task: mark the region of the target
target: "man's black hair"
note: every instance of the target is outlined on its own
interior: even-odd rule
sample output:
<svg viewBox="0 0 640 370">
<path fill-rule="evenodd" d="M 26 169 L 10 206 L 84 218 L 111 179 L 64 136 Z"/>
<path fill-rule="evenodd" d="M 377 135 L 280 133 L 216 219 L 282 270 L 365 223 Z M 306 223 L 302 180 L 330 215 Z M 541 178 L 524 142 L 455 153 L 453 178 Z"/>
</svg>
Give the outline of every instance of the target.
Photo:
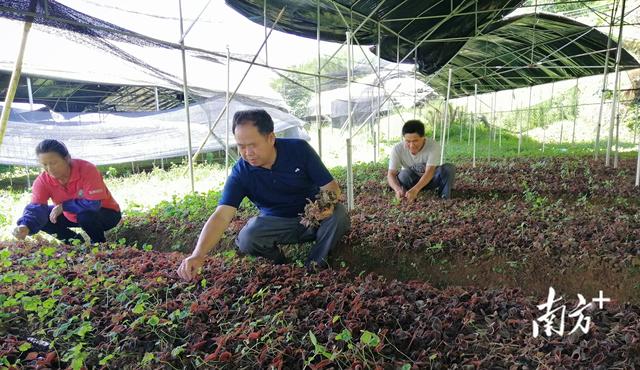
<svg viewBox="0 0 640 370">
<path fill-rule="evenodd" d="M 259 133 L 266 136 L 274 131 L 274 124 L 272 119 L 270 115 L 263 109 L 255 109 L 249 110 L 238 111 L 234 114 L 233 119 L 232 133 L 235 134 L 236 127 L 245 123 L 250 122 L 258 128 Z"/>
<path fill-rule="evenodd" d="M 402 128 L 402 137 L 406 134 L 410 134 L 414 133 L 419 135 L 420 137 L 424 137 L 425 133 L 425 128 L 423 123 L 419 120 L 410 120 L 406 122 L 405 122 Z"/>
</svg>

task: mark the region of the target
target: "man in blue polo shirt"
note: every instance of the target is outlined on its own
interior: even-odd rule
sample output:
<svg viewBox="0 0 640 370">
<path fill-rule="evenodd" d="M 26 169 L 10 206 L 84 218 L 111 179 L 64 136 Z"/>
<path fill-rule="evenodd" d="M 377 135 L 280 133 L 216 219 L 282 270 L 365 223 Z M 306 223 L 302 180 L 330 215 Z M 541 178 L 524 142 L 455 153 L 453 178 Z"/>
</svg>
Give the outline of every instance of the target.
<svg viewBox="0 0 640 370">
<path fill-rule="evenodd" d="M 242 158 L 235 165 L 225 184 L 222 196 L 217 208 L 205 224 L 192 255 L 183 260 L 178 270 L 179 276 L 187 280 L 194 278 L 199 268 L 203 265 L 205 257 L 219 241 L 233 218 L 243 198 L 248 197 L 260 211 L 259 216 L 251 218 L 237 236 L 236 243 L 241 252 L 270 259 L 275 263 L 286 263 L 285 259 L 277 244 L 290 244 L 316 240 L 305 264 L 308 267 L 325 267 L 327 255 L 349 228 L 350 223 L 345 207 L 338 203 L 316 218 L 321 224 L 316 228 L 302 226 L 300 217 L 308 200 L 314 200 L 320 189 L 333 192 L 339 197 L 341 189 L 321 161 L 319 157 L 305 140 L 276 138 L 273 129 L 273 121 L 265 110 L 237 111 L 233 118 L 233 133 Z"/>
</svg>

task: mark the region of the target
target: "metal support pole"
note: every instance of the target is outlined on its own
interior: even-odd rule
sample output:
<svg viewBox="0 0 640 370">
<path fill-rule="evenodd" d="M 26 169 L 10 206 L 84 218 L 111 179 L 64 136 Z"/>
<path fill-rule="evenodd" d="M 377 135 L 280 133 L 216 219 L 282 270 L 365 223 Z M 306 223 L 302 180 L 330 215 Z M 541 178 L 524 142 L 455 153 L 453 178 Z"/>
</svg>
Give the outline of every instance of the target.
<svg viewBox="0 0 640 370">
<path fill-rule="evenodd" d="M 0 118 L 0 146 L 2 144 L 11 110 L 11 106 L 18 86 L 21 73 L 24 53 L 26 46 L 27 38 L 32 24 L 29 18 L 24 24 L 22 37 L 17 56 L 7 90 L 5 100 Z M 32 5 L 36 4 L 32 1 Z"/>
<path fill-rule="evenodd" d="M 154 86 L 154 91 L 155 105 L 155 109 L 156 111 L 160 111 L 159 98 L 158 87 L 156 86 Z M 164 169 L 164 159 L 162 156 L 160 159 L 161 169 L 165 170 Z"/>
<path fill-rule="evenodd" d="M 417 49 L 416 47 L 414 54 L 414 91 L 413 112 L 413 119 L 416 119 L 417 99 L 417 76 L 418 64 L 417 57 L 418 59 L 417 53 Z"/>
<path fill-rule="evenodd" d="M 463 139 L 464 123 L 465 123 L 464 120 L 460 119 L 462 118 L 462 111 L 459 118 L 460 125 L 459 130 L 459 143 L 461 143 Z M 455 114 L 452 120 L 455 122 Z"/>
<path fill-rule="evenodd" d="M 616 129 L 615 142 L 614 163 L 614 168 L 618 168 L 619 154 L 619 136 L 620 116 L 620 112 L 618 111 L 616 115 Z"/>
<path fill-rule="evenodd" d="M 463 137 L 463 133 L 465 129 L 464 126 L 466 122 L 463 118 L 464 113 L 465 111 L 461 108 L 463 107 L 458 107 L 460 108 L 460 112 L 457 118 L 458 118 L 459 124 L 459 143 L 462 143 Z M 455 122 L 456 117 L 455 110 L 451 121 Z"/>
<path fill-rule="evenodd" d="M 26 174 L 27 182 L 27 188 L 31 188 L 31 183 L 29 169 L 29 165 L 25 165 Z"/>
<path fill-rule="evenodd" d="M 491 157 L 492 143 L 494 139 L 495 125 L 495 113 L 496 97 L 496 93 L 494 92 L 492 96 L 491 105 L 491 119 L 489 127 L 489 136 L 488 157 L 488 162 L 490 162 L 491 161 Z"/>
<path fill-rule="evenodd" d="M 400 47 L 400 38 L 398 34 L 397 41 L 396 60 L 396 78 L 400 78 L 400 68 L 399 70 L 400 62 L 400 51 L 399 53 Z M 390 115 L 389 113 L 387 114 L 388 118 L 388 122 L 387 120 L 388 126 L 388 133 L 389 135 L 390 127 Z M 391 73 L 390 71 L 389 74 Z"/>
<path fill-rule="evenodd" d="M 154 87 L 155 106 L 156 111 L 159 111 L 160 109 L 159 99 L 158 86 Z"/>
<path fill-rule="evenodd" d="M 531 127 L 530 126 L 531 109 L 532 93 L 532 86 L 529 86 L 529 96 L 528 103 L 527 122 L 527 128 Z M 522 142 L 522 135 L 523 137 L 522 131 L 522 127 L 521 129 L 519 141 L 518 154 L 520 154 Z"/>
<path fill-rule="evenodd" d="M 400 78 L 400 67 L 399 69 L 400 63 L 400 38 L 398 35 L 397 42 L 396 58 L 397 60 L 396 65 L 396 69 L 397 77 L 395 78 Z"/>
<path fill-rule="evenodd" d="M 28 95 L 30 107 L 30 111 L 33 111 L 33 106 L 34 102 L 33 101 L 33 97 L 32 86 L 30 77 L 27 76 L 26 79 L 28 91 Z"/>
<path fill-rule="evenodd" d="M 437 127 L 436 116 L 437 112 L 434 112 L 433 129 L 433 139 L 435 142 L 436 138 Z M 441 118 L 444 114 L 444 110 L 441 115 Z M 442 118 L 441 123 L 441 128 L 442 126 L 442 122 L 444 121 Z M 435 107 L 434 108 L 435 110 Z"/>
<path fill-rule="evenodd" d="M 263 26 L 264 30 L 265 44 L 264 48 L 265 52 L 265 64 L 268 65 L 268 44 L 267 39 L 268 41 L 268 36 L 267 38 L 268 33 L 267 28 L 268 30 L 267 23 L 267 0 L 264 0 L 263 5 Z"/>
<path fill-rule="evenodd" d="M 474 84 L 474 113 L 472 121 L 473 129 L 473 156 L 472 165 L 475 169 L 476 165 L 476 150 L 477 146 L 476 131 L 476 127 L 477 111 L 478 107 L 477 90 L 477 84 Z"/>
<path fill-rule="evenodd" d="M 184 43 L 184 38 L 182 38 L 180 44 L 181 50 L 183 77 L 183 90 L 185 114 L 186 114 L 187 128 L 188 152 L 187 154 L 191 187 L 191 191 L 195 192 L 195 186 L 192 155 L 192 149 L 191 132 L 190 128 L 191 124 L 190 120 L 189 103 L 189 97 L 187 77 L 186 58 Z M 181 37 L 184 33 L 183 26 L 182 4 L 182 0 L 179 0 L 180 31 Z"/>
<path fill-rule="evenodd" d="M 317 30 L 316 34 L 317 48 L 317 73 L 318 75 L 316 79 L 317 88 L 316 103 L 317 107 L 316 112 L 316 119 L 318 142 L 318 155 L 322 160 L 322 135 L 321 100 L 321 87 L 322 81 L 320 76 L 321 72 L 321 57 L 320 34 L 320 0 L 317 0 L 317 15 Z"/>
<path fill-rule="evenodd" d="M 182 42 L 186 38 L 188 34 L 192 29 L 198 21 L 210 4 L 212 0 L 209 0 L 202 9 L 198 15 L 187 29 L 186 32 L 181 33 L 181 37 L 179 41 Z"/>
<path fill-rule="evenodd" d="M 226 62 L 227 66 L 226 91 L 226 96 L 225 100 L 227 108 L 226 111 L 225 143 L 225 176 L 228 177 L 229 173 L 230 156 L 229 154 L 230 146 L 229 148 L 230 134 L 230 100 L 229 102 L 230 96 L 230 50 L 227 44 L 226 50 L 227 56 Z"/>
<path fill-rule="evenodd" d="M 472 125 L 469 121 L 468 123 L 468 135 L 467 146 L 469 147 L 471 143 L 471 135 Z M 465 105 L 466 109 L 467 120 L 468 122 L 468 117 L 471 115 L 469 107 L 470 96 L 467 96 Z"/>
<path fill-rule="evenodd" d="M 447 112 L 449 112 L 448 116 L 449 116 L 445 126 L 446 126 L 446 141 L 447 143 L 450 142 L 450 122 L 451 120 L 450 115 L 451 117 L 450 107 L 448 103 L 447 105 Z"/>
<path fill-rule="evenodd" d="M 390 129 L 390 114 L 388 110 L 387 111 L 387 139 L 388 141 L 391 140 Z"/>
<path fill-rule="evenodd" d="M 440 141 L 442 141 L 445 136 L 445 117 L 447 108 L 446 105 L 446 95 L 445 98 L 442 102 L 441 117 L 440 126 L 440 130 L 441 134 Z"/>
<path fill-rule="evenodd" d="M 497 111 L 496 113 L 497 97 L 497 93 L 498 92 L 494 91 L 493 101 L 492 116 L 492 121 L 493 133 L 491 138 L 494 143 L 496 140 L 496 134 L 497 128 L 496 119 Z"/>
<path fill-rule="evenodd" d="M 522 121 L 520 118 L 520 105 L 518 108 L 518 114 L 516 115 L 518 123 L 519 128 L 518 145 L 517 154 L 520 155 L 522 143 Z"/>
<path fill-rule="evenodd" d="M 613 99 L 611 111 L 609 131 L 609 136 L 607 142 L 607 148 L 605 160 L 605 166 L 607 167 L 610 165 L 611 149 L 613 138 L 613 129 L 616 113 L 618 109 L 619 89 L 619 82 L 620 73 L 619 69 L 621 61 L 623 38 L 623 31 L 625 12 L 626 1 L 622 0 L 622 6 L 621 11 L 619 33 L 617 47 L 614 84 L 613 89 Z"/>
<path fill-rule="evenodd" d="M 489 119 L 487 120 L 489 123 L 489 145 L 487 155 L 487 162 L 491 162 L 491 142 L 494 140 L 491 140 L 493 135 L 493 102 L 494 98 L 492 93 L 491 98 L 491 105 L 489 106 L 490 112 Z"/>
<path fill-rule="evenodd" d="M 380 58 L 381 35 L 380 22 L 377 22 L 377 46 L 376 50 L 377 56 L 377 78 L 378 82 L 377 91 L 377 118 L 376 116 L 377 124 L 377 132 L 375 144 L 376 146 L 374 153 L 374 162 L 377 162 L 379 154 L 380 146 L 380 138 L 381 104 L 381 86 L 382 82 L 381 77 L 381 56 Z"/>
<path fill-rule="evenodd" d="M 353 179 L 352 156 L 352 139 L 353 135 L 352 126 L 352 103 L 351 99 L 352 61 L 352 47 L 351 32 L 347 30 L 346 34 L 348 55 L 347 72 L 347 80 L 348 100 L 347 104 L 348 112 L 347 110 L 348 128 L 349 134 L 347 142 L 347 200 L 348 210 L 350 211 L 354 209 Z"/>
<path fill-rule="evenodd" d="M 635 185 L 636 187 L 640 186 L 640 143 L 639 141 L 637 152 L 637 159 L 636 172 Z"/>
<path fill-rule="evenodd" d="M 441 160 L 440 165 L 444 164 L 445 156 L 445 149 L 446 139 L 448 131 L 449 122 L 449 105 L 450 91 L 452 74 L 452 70 L 450 67 L 448 73 L 448 78 L 447 93 L 445 102 L 444 107 L 444 115 L 443 128 L 441 142 Z"/>
<path fill-rule="evenodd" d="M 598 119 L 596 133 L 596 139 L 594 145 L 594 159 L 597 160 L 599 155 L 599 147 L 601 126 L 603 113 L 604 109 L 603 109 L 605 97 L 605 91 L 607 86 L 608 80 L 608 66 L 609 62 L 612 39 L 613 27 L 615 20 L 615 14 L 616 8 L 615 3 L 612 7 L 610 20 L 608 37 L 607 42 L 607 48 L 605 56 L 604 68 L 603 77 L 603 81 Z"/>
<path fill-rule="evenodd" d="M 551 93 L 550 104 L 551 106 L 549 111 L 548 114 L 553 115 L 554 105 L 554 95 L 555 81 L 553 81 L 551 87 Z M 543 136 L 542 151 L 544 154 L 546 142 L 546 124 L 547 118 L 545 115 L 545 120 L 542 122 L 543 126 Z M 561 122 L 561 138 L 562 136 L 563 122 Z"/>
<path fill-rule="evenodd" d="M 349 212 L 354 209 L 353 177 L 352 176 L 352 142 L 351 138 L 346 139 L 347 153 L 347 208 Z"/>
<path fill-rule="evenodd" d="M 29 77 L 26 77 L 29 99 L 30 107 L 30 111 L 33 111 L 33 97 L 31 85 L 31 81 Z M 27 188 L 31 188 L 31 183 L 29 170 L 29 166 L 28 163 L 25 167 L 27 179 Z"/>
<path fill-rule="evenodd" d="M 575 93 L 576 95 L 574 111 L 574 116 L 572 132 L 572 145 L 575 144 L 575 134 L 577 121 L 578 113 L 579 90 L 579 78 L 577 78 L 576 81 L 576 88 Z"/>
</svg>

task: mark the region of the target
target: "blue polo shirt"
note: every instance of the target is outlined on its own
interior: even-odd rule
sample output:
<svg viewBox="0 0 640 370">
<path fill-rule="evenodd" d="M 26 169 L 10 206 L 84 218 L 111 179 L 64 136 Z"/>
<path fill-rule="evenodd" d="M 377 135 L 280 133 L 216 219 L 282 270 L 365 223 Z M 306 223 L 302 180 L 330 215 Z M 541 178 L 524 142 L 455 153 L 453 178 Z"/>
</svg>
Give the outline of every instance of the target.
<svg viewBox="0 0 640 370">
<path fill-rule="evenodd" d="M 276 159 L 271 169 L 252 166 L 242 158 L 235 164 L 230 175 L 226 181 L 219 205 L 227 205 L 237 209 L 245 196 L 259 209 L 262 215 L 282 217 L 297 217 L 303 212 L 308 199 L 314 201 L 320 187 L 332 182 L 333 178 L 316 153 L 306 141 L 299 139 L 286 139 L 276 138 L 275 145 L 277 152 Z"/>
</svg>

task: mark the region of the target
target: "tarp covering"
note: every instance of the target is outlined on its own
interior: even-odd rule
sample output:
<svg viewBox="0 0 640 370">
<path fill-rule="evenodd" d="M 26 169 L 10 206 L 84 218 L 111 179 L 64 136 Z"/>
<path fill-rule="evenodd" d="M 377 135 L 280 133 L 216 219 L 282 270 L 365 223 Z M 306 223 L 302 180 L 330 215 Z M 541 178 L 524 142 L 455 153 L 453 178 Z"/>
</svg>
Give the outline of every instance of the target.
<svg viewBox="0 0 640 370">
<path fill-rule="evenodd" d="M 69 149 L 72 156 L 84 159 L 98 165 L 183 156 L 187 154 L 187 129 L 184 108 L 155 112 L 99 113 L 59 113 L 50 111 L 43 106 L 35 107 L 36 111 L 21 110 L 20 105 L 27 109 L 29 105 L 19 104 L 12 111 L 3 143 L 0 147 L 0 164 L 25 165 L 37 165 L 37 159 L 34 152 L 36 144 L 44 139 L 51 138 L 63 141 Z M 245 97 L 238 97 L 231 102 L 230 117 L 238 110 L 257 108 L 265 108 L 274 119 L 275 131 L 279 137 L 295 137 L 309 140 L 308 136 L 302 128 L 302 121 L 272 106 L 265 106 L 264 102 Z M 225 94 L 220 94 L 202 103 L 196 104 L 190 107 L 192 143 L 195 151 L 209 133 L 209 125 L 215 121 L 225 104 Z M 226 120 L 224 115 L 214 130 L 216 136 L 209 139 L 204 149 L 206 152 L 223 150 L 226 137 Z M 235 147 L 233 135 L 229 134 L 230 144 Z"/>
<path fill-rule="evenodd" d="M 447 66 L 436 74 L 428 83 L 438 91 L 446 91 L 448 79 L 448 67 L 452 68 L 452 81 L 451 96 L 473 95 L 474 91 L 474 84 L 478 84 L 478 93 L 483 93 L 511 89 L 600 74 L 604 72 L 608 36 L 593 28 L 565 17 L 551 14 L 539 13 L 522 15 L 509 18 L 488 27 L 484 34 L 469 40 Z M 639 68 L 640 64 L 630 53 L 623 49 L 620 68 L 624 70 Z M 613 71 L 617 44 L 612 41 L 608 63 L 609 71 Z"/>
</svg>

